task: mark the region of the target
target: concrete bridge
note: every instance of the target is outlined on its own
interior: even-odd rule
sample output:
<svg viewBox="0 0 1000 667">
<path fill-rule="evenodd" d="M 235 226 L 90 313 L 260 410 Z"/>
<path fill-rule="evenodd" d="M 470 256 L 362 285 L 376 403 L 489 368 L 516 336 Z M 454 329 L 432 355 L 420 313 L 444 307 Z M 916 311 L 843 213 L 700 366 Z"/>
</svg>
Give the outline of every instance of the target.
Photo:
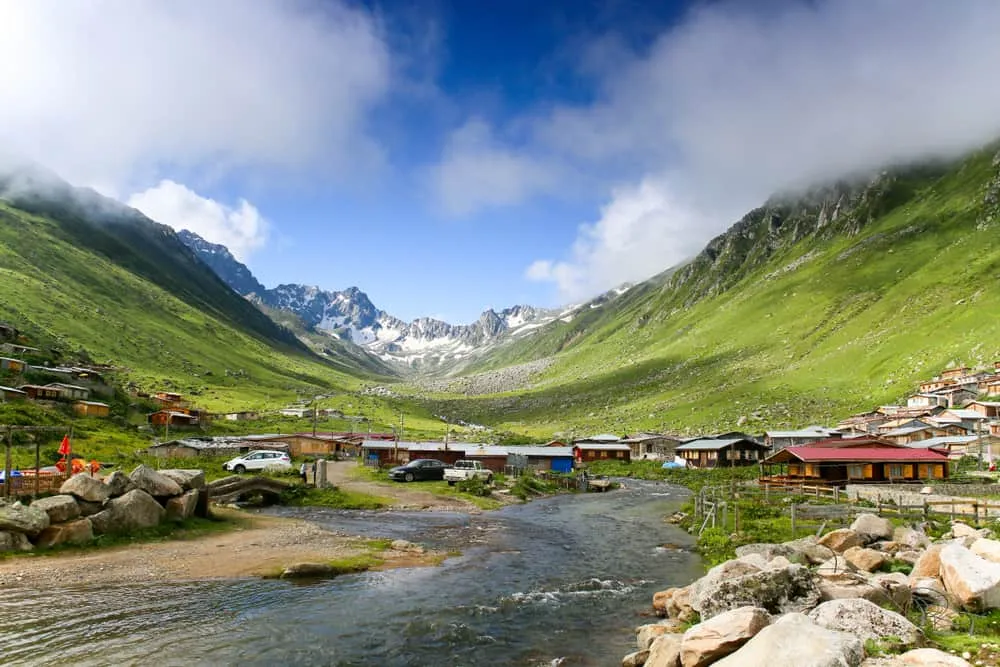
<svg viewBox="0 0 1000 667">
<path fill-rule="evenodd" d="M 286 482 L 270 477 L 259 475 L 232 475 L 207 484 L 207 488 L 210 500 L 218 504 L 225 504 L 237 502 L 248 498 L 253 495 L 260 495 L 267 501 L 274 503 L 279 502 L 281 494 L 293 485 Z"/>
</svg>

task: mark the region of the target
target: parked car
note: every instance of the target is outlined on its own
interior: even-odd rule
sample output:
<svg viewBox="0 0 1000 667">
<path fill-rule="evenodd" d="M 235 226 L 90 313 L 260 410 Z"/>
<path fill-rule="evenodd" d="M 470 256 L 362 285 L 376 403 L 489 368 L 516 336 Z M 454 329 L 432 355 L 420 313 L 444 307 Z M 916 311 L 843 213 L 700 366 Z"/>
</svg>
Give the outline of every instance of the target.
<svg viewBox="0 0 1000 667">
<path fill-rule="evenodd" d="M 417 480 L 440 480 L 444 479 L 446 468 L 445 464 L 440 461 L 433 459 L 416 459 L 402 466 L 395 467 L 390 470 L 389 474 L 390 480 L 410 482 Z"/>
<path fill-rule="evenodd" d="M 240 474 L 249 471 L 270 469 L 285 470 L 292 469 L 291 460 L 288 454 L 280 451 L 266 450 L 254 450 L 230 460 L 223 464 L 224 470 L 230 471 Z"/>
<path fill-rule="evenodd" d="M 482 480 L 488 484 L 492 483 L 493 479 L 493 472 L 482 466 L 481 462 L 468 460 L 458 460 L 453 467 L 447 469 L 444 474 L 444 478 L 450 486 L 460 481 L 465 481 L 477 478 Z"/>
</svg>

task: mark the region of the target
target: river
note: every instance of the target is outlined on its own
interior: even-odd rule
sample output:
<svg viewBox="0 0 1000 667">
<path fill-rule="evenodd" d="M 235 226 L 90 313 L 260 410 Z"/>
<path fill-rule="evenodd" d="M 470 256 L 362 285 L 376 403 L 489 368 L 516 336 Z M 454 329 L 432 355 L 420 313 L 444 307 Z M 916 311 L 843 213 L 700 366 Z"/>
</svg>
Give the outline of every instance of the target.
<svg viewBox="0 0 1000 667">
<path fill-rule="evenodd" d="M 615 665 L 634 645 L 633 627 L 643 623 L 654 591 L 688 583 L 702 574 L 701 561 L 691 551 L 692 537 L 662 520 L 679 506 L 687 491 L 650 482 L 628 481 L 625 489 L 605 494 L 555 496 L 481 515 L 436 512 L 380 513 L 278 509 L 273 512 L 305 518 L 346 533 L 409 539 L 432 548 L 463 551 L 440 566 L 372 572 L 304 584 L 276 580 L 196 581 L 45 590 L 11 589 L 0 591 L 0 661 L 4 664 L 89 665 L 129 664 L 186 665 L 548 665 L 560 657 L 565 665 Z"/>
</svg>

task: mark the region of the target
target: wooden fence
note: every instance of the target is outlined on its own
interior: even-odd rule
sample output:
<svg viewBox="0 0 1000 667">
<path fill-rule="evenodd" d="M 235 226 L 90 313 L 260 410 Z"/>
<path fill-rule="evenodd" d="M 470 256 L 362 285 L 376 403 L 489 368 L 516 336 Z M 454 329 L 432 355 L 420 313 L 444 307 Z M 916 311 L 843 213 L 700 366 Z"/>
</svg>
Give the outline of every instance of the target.
<svg viewBox="0 0 1000 667">
<path fill-rule="evenodd" d="M 26 474 L 22 476 L 12 476 L 10 480 L 10 487 L 9 491 L 5 482 L 0 482 L 0 497 L 16 497 L 57 492 L 67 477 L 63 475 L 44 474 L 37 477 L 33 474 Z"/>
</svg>

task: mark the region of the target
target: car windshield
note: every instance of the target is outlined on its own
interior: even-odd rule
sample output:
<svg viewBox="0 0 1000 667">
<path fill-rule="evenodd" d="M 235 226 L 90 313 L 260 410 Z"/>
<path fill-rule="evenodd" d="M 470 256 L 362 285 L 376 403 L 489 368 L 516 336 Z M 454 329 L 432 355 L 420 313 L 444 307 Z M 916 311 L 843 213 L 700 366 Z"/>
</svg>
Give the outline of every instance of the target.
<svg viewBox="0 0 1000 667">
<path fill-rule="evenodd" d="M 455 465 L 456 468 L 465 469 L 474 468 L 474 463 L 470 461 L 458 461 Z"/>
</svg>

